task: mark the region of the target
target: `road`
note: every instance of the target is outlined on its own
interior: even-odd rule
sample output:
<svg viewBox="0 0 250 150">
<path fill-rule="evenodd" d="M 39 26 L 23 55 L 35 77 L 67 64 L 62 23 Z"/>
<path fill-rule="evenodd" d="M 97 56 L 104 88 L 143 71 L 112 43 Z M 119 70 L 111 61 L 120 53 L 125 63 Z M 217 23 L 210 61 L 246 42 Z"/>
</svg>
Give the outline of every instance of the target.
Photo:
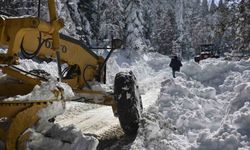
<svg viewBox="0 0 250 150">
<path fill-rule="evenodd" d="M 66 105 L 66 111 L 61 115 L 56 118 L 56 123 L 58 123 L 62 126 L 67 126 L 73 124 L 76 128 L 80 129 L 83 133 L 88 134 L 93 134 L 98 136 L 103 134 L 112 128 L 115 127 L 119 126 L 119 122 L 118 118 L 114 117 L 112 110 L 112 108 L 107 106 L 102 106 L 91 104 L 82 103 L 76 102 L 67 102 Z M 143 105 L 145 110 L 152 104 L 157 100 L 158 94 L 160 90 L 158 89 L 152 89 L 142 96 Z"/>
</svg>

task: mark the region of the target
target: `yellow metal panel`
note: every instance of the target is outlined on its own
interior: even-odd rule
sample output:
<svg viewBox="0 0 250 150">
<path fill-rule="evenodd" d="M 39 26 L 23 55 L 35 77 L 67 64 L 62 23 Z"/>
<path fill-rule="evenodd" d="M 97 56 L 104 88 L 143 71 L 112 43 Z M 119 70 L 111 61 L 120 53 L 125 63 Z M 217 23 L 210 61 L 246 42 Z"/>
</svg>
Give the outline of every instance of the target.
<svg viewBox="0 0 250 150">
<path fill-rule="evenodd" d="M 2 72 L 10 76 L 18 79 L 24 82 L 25 83 L 33 85 L 36 85 L 41 83 L 40 79 L 33 77 L 31 77 L 31 75 L 24 74 L 24 73 L 14 69 L 14 68 L 7 67 L 3 67 L 2 70 Z"/>
<path fill-rule="evenodd" d="M 56 33 L 63 25 L 62 20 L 55 20 L 51 23 L 47 23 L 37 18 L 31 17 L 24 18 L 4 18 L 4 25 L 0 27 L 1 32 L 0 35 L 0 46 L 8 46 L 8 50 L 7 55 L 0 55 L 0 63 L 13 64 L 17 64 L 17 55 L 21 45 L 27 52 L 34 53 L 37 49 L 41 50 L 38 52 L 39 57 L 49 57 L 55 59 L 56 55 L 55 50 L 59 50 L 61 54 L 61 63 L 67 63 L 70 65 L 76 65 L 81 69 L 81 74 L 79 77 L 78 87 L 82 87 L 86 84 L 84 80 L 93 80 L 97 72 L 98 67 L 103 61 L 100 60 L 103 58 L 94 56 L 85 48 L 81 44 L 74 42 L 69 38 L 61 37 L 59 43 L 61 44 L 58 46 L 58 34 Z M 59 49 L 54 48 L 59 46 Z M 52 41 L 52 34 L 54 39 Z M 88 65 L 87 69 L 84 68 Z M 39 38 L 41 40 L 39 43 Z M 95 67 L 88 67 L 93 66 Z"/>
<path fill-rule="evenodd" d="M 50 20 L 51 22 L 57 19 L 56 8 L 55 4 L 55 0 L 48 0 L 48 5 L 50 17 Z"/>
<path fill-rule="evenodd" d="M 13 150 L 17 149 L 16 144 L 18 144 L 17 141 L 20 135 L 27 129 L 33 126 L 39 119 L 39 118 L 37 115 L 38 111 L 47 106 L 48 105 L 37 105 L 35 104 L 21 112 L 20 112 L 13 118 L 10 126 L 7 132 L 6 133 L 6 149 L 9 150 Z"/>
<path fill-rule="evenodd" d="M 42 100 L 40 101 L 30 101 L 32 102 L 26 101 L 11 101 L 1 102 L 0 105 L 0 118 L 5 117 L 6 117 L 8 122 L 9 122 L 9 125 L 5 126 L 1 125 L 2 122 L 0 122 L 0 135 L 0 139 L 5 142 L 7 150 L 16 150 L 18 145 L 18 149 L 24 149 L 24 145 L 27 140 L 28 138 L 29 140 L 29 135 L 28 133 L 24 133 L 27 129 L 31 127 L 40 119 L 37 115 L 38 112 L 42 109 L 53 103 L 53 101 L 48 101 Z M 64 101 L 59 101 L 64 105 L 65 105 Z"/>
<path fill-rule="evenodd" d="M 2 43 L 7 40 L 5 38 L 7 37 L 4 36 L 5 26 L 5 18 L 2 16 L 0 16 L 0 43 Z"/>
<path fill-rule="evenodd" d="M 33 89 L 35 85 L 28 84 L 14 83 L 3 83 L 5 84 L 1 84 L 0 87 L 0 96 L 1 96 L 5 97 L 3 96 L 12 97 L 18 95 L 25 95 L 31 92 Z"/>
<path fill-rule="evenodd" d="M 17 141 L 17 145 L 16 145 L 18 150 L 24 150 L 25 149 L 25 145 L 26 143 L 30 138 L 31 131 L 27 131 L 29 132 L 25 132 L 24 134 L 20 135 L 20 136 Z"/>
<path fill-rule="evenodd" d="M 4 127 L 0 126 L 0 139 L 1 141 L 5 141 L 5 131 L 6 129 Z"/>
<path fill-rule="evenodd" d="M 78 87 L 81 87 L 85 85 L 84 79 L 83 76 L 85 77 L 85 80 L 93 80 L 93 79 L 96 74 L 98 65 L 104 61 L 99 60 L 104 58 L 100 57 L 95 57 L 80 45 L 71 41 L 68 39 L 62 39 L 61 37 L 60 42 L 60 46 L 59 48 L 61 56 L 61 61 L 62 63 L 66 63 L 70 65 L 78 65 L 81 71 L 81 75 L 79 78 Z M 52 45 L 52 38 L 50 35 L 41 33 L 41 38 L 39 34 L 37 31 L 29 31 L 24 35 L 23 42 L 22 44 L 24 49 L 28 52 L 32 53 L 36 50 L 39 45 L 39 38 L 43 39 L 42 40 L 40 44 L 42 43 L 42 45 L 40 51 L 38 55 L 41 57 L 48 58 L 55 58 L 56 56 L 55 50 L 53 50 Z M 33 39 L 33 44 L 30 44 L 31 39 Z M 72 86 L 73 88 L 76 86 Z M 84 68 L 87 67 L 86 69 Z"/>
<path fill-rule="evenodd" d="M 106 93 L 101 91 L 87 90 L 75 90 L 73 91 L 81 95 L 81 94 L 85 95 L 83 94 L 90 95 L 103 96 L 104 100 L 101 102 L 97 102 L 92 99 L 90 100 L 85 101 L 83 102 L 98 104 L 109 106 L 115 107 L 113 108 L 115 109 L 116 102 L 113 97 L 114 96 L 109 95 Z"/>
</svg>

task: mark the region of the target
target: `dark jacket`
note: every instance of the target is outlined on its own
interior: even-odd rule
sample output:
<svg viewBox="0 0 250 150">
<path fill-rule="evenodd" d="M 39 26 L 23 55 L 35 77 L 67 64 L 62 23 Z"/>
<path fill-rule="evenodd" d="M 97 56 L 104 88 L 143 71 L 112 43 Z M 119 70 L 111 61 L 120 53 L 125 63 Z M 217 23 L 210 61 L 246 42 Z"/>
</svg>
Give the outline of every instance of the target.
<svg viewBox="0 0 250 150">
<path fill-rule="evenodd" d="M 175 71 L 180 71 L 180 68 L 182 65 L 181 61 L 176 57 L 175 57 L 173 58 L 172 58 L 169 66 Z"/>
</svg>

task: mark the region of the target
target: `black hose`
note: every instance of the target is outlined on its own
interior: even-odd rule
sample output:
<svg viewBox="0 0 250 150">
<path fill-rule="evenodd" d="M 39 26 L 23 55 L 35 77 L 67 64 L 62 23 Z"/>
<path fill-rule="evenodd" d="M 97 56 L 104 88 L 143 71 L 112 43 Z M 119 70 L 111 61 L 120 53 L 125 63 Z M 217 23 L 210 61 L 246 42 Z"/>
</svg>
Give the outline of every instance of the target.
<svg viewBox="0 0 250 150">
<path fill-rule="evenodd" d="M 49 80 L 45 78 L 33 73 L 26 71 L 15 66 L 9 66 L 17 70 L 25 73 L 31 75 L 35 76 L 45 81 L 47 81 Z"/>
<path fill-rule="evenodd" d="M 35 52 L 34 53 L 30 53 L 26 52 L 23 46 L 24 37 L 22 40 L 21 47 L 20 45 L 21 53 L 25 58 L 30 59 L 34 58 L 39 52 L 41 47 L 42 47 L 43 43 L 42 41 L 41 43 L 42 37 L 41 39 L 41 34 L 39 31 L 39 41 L 38 46 Z"/>
<path fill-rule="evenodd" d="M 63 69 L 62 74 L 64 78 L 65 73 L 69 71 L 70 69 L 70 67 L 67 67 Z"/>
<path fill-rule="evenodd" d="M 44 43 L 50 40 L 52 40 L 52 38 L 48 38 L 42 41 L 42 36 L 40 31 L 39 34 L 39 41 L 38 46 L 34 53 L 30 53 L 26 52 L 26 51 L 23 46 L 23 42 L 24 38 L 22 40 L 21 47 L 20 45 L 21 53 L 24 57 L 28 59 L 32 59 L 37 56 L 37 55 L 40 51 L 40 50 Z"/>
</svg>

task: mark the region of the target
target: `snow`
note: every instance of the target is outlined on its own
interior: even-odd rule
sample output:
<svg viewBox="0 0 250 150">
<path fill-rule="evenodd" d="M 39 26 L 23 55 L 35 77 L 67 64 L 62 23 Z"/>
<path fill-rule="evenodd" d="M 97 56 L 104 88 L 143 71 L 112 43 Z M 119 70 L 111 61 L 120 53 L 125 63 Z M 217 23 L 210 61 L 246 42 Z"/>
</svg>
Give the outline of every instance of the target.
<svg viewBox="0 0 250 150">
<path fill-rule="evenodd" d="M 27 141 L 26 148 L 27 150 L 36 149 L 41 149 L 45 150 L 49 149 L 58 150 L 66 150 L 70 149 L 79 150 L 93 150 L 97 147 L 98 143 L 97 139 L 93 138 L 95 137 L 83 135 L 79 129 L 77 129 L 72 125 L 64 127 L 62 127 L 58 124 L 56 124 L 46 121 L 49 119 L 57 116 L 58 115 L 62 114 L 65 108 L 61 100 L 57 102 L 53 102 L 53 104 L 39 111 L 38 115 L 40 118 L 39 122 L 35 125 L 35 127 L 28 129 L 26 132 L 30 133 L 30 137 L 28 143 Z"/>
<path fill-rule="evenodd" d="M 0 53 L 6 53 L 7 51 L 5 49 L 1 48 L 0 49 Z"/>
<path fill-rule="evenodd" d="M 44 129 L 38 132 L 31 130 L 31 136 L 29 141 L 26 146 L 27 150 L 35 149 L 48 150 L 46 149 L 61 150 L 70 150 L 68 149 L 77 150 L 93 150 L 97 148 L 98 142 L 94 137 L 82 135 L 82 133 L 73 126 L 64 127 L 62 128 L 57 124 L 49 123 L 50 122 L 43 123 L 45 122 L 38 124 L 41 126 L 37 126 L 36 129 Z"/>
<path fill-rule="evenodd" d="M 56 100 L 69 99 L 75 96 L 70 86 L 64 83 L 58 82 L 55 80 L 51 79 L 47 82 L 42 82 L 41 85 L 36 85 L 33 90 L 29 94 L 21 96 L 22 95 L 17 95 L 17 96 L 6 99 L 4 100 L 7 101 L 12 101 L 17 100 L 22 101 L 26 101 L 33 100 L 31 101 L 40 100 Z"/>
<path fill-rule="evenodd" d="M 58 75 L 57 63 L 53 61 L 52 62 L 48 62 L 48 63 L 44 61 L 39 63 L 31 60 L 29 59 L 20 59 L 19 61 L 20 64 L 15 67 L 17 67 L 26 71 L 37 70 L 43 70 L 50 74 L 51 78 L 55 79 L 59 76 Z"/>
<path fill-rule="evenodd" d="M 250 100 L 249 96 L 250 90 L 250 60 L 232 61 L 226 61 L 222 59 L 207 59 L 202 61 L 198 64 L 192 60 L 183 62 L 183 66 L 181 72 L 177 73 L 177 78 L 172 78 L 171 70 L 168 65 L 170 61 L 169 57 L 156 53 L 148 53 L 142 54 L 136 53 L 131 56 L 125 51 L 114 52 L 108 63 L 107 68 L 107 87 L 103 87 L 94 83 L 90 83 L 93 89 L 101 91 L 105 88 L 109 88 L 113 83 L 115 74 L 122 71 L 133 71 L 138 81 L 144 107 L 144 114 L 143 112 L 138 134 L 134 142 L 129 145 L 125 145 L 123 149 L 160 150 L 233 150 L 237 149 L 242 150 L 250 149 L 250 129 L 249 125 L 250 121 Z M 45 121 L 39 122 L 34 128 L 30 129 L 31 135 L 31 140 L 28 144 L 29 149 L 35 149 L 43 147 L 46 149 L 96 149 L 98 142 L 93 136 L 87 136 L 81 133 L 90 133 L 98 135 L 118 124 L 117 118 L 114 118 L 111 108 L 71 102 L 66 106 L 66 111 L 69 112 L 58 117 L 56 124 Z M 68 86 L 51 79 L 51 84 L 45 84 L 35 88 L 31 95 L 38 97 L 44 93 L 43 88 L 49 90 L 60 87 L 67 91 L 66 95 L 72 96 Z M 62 113 L 64 105 L 56 104 L 45 109 L 39 113 L 41 118 L 49 118 Z M 28 69 L 41 67 L 27 60 L 23 60 L 30 63 L 26 66 L 21 64 L 21 67 Z M 52 70 L 47 69 L 51 74 L 55 74 Z M 47 65 L 57 67 L 53 63 Z M 58 108 L 58 113 L 55 111 L 49 112 Z M 46 66 L 46 62 L 45 64 L 40 66 Z M 50 98 L 51 95 L 46 95 Z M 28 96 L 30 99 L 35 99 Z"/>
<path fill-rule="evenodd" d="M 234 62 L 225 61 L 221 59 L 207 59 L 198 64 L 192 61 L 185 62 L 182 69 L 177 78 L 167 77 L 161 83 L 160 95 L 155 105 L 151 105 L 143 115 L 138 135 L 130 149 L 171 149 L 175 150 L 177 149 L 184 150 L 188 149 L 197 150 L 228 150 L 243 149 L 245 150 L 250 148 L 249 137 L 249 105 L 250 101 L 249 94 L 249 69 L 250 60 Z"/>
</svg>

